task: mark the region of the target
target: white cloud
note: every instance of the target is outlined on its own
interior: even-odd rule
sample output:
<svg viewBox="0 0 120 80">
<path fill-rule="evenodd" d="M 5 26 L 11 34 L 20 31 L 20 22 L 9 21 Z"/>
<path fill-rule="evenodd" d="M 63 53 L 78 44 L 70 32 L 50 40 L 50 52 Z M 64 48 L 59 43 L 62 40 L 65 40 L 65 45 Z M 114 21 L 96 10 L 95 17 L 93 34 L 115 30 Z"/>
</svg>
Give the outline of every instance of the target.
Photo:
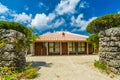
<svg viewBox="0 0 120 80">
<path fill-rule="evenodd" d="M 6 19 L 5 16 L 0 16 L 0 20 L 5 20 Z"/>
<path fill-rule="evenodd" d="M 29 14 L 29 15 L 24 12 L 23 12 L 19 14 L 15 12 L 17 11 L 13 10 L 12 10 L 8 8 L 4 5 L 3 6 L 0 2 L 0 13 L 2 13 L 2 16 L 0 16 L 0 20 L 6 20 L 18 22 L 23 23 L 29 24 L 31 22 L 32 18 L 32 14 Z M 27 11 L 29 9 L 26 5 L 25 8 Z M 4 14 L 3 15 L 3 13 L 4 13 Z M 9 18 L 8 19 L 8 17 L 9 17 Z"/>
<path fill-rule="evenodd" d="M 63 18 L 61 19 L 56 20 L 55 24 L 54 22 L 53 25 L 50 25 L 56 28 L 60 26 L 65 23 L 65 20 Z"/>
<path fill-rule="evenodd" d="M 29 7 L 28 6 L 24 6 L 25 10 L 28 11 L 29 9 Z"/>
<path fill-rule="evenodd" d="M 64 14 L 75 13 L 75 9 L 80 0 L 61 0 L 57 7 L 56 6 L 56 10 L 54 10 L 58 13 L 56 14 L 63 15 Z"/>
<path fill-rule="evenodd" d="M 79 27 L 79 29 L 80 31 L 84 31 L 86 28 L 88 24 L 89 23 L 93 20 L 97 18 L 98 17 L 93 17 L 88 20 L 83 20 L 84 17 L 83 14 L 79 14 L 77 18 L 76 19 L 73 15 L 71 18 L 71 24 L 70 22 L 71 26 L 78 27 Z"/>
<path fill-rule="evenodd" d="M 120 11 L 116 12 L 119 14 L 120 14 Z"/>
<path fill-rule="evenodd" d="M 0 3 L 0 13 L 5 13 L 7 14 L 5 15 L 1 16 L 0 17 L 2 20 L 6 20 L 5 19 L 12 21 L 20 22 L 21 23 L 25 23 L 27 25 L 32 26 L 42 31 L 44 30 L 57 28 L 62 25 L 65 25 L 65 22 L 64 17 L 63 19 L 61 15 L 67 14 L 71 14 L 73 15 L 68 15 L 73 17 L 71 17 L 71 24 L 70 22 L 71 26 L 77 27 L 72 31 L 78 30 L 78 28 L 82 31 L 86 29 L 87 24 L 91 21 L 97 17 L 94 17 L 86 21 L 87 20 L 83 20 L 84 17 L 83 14 L 78 15 L 78 16 L 76 19 L 73 14 L 75 13 L 76 11 L 76 6 L 78 6 L 80 8 L 86 8 L 87 4 L 88 6 L 87 2 L 79 2 L 82 0 L 61 0 L 59 4 L 56 6 L 55 10 L 47 15 L 44 13 L 39 14 L 37 13 L 34 18 L 32 18 L 32 14 L 27 14 L 24 12 L 18 14 L 18 13 L 13 10 L 9 9 L 5 6 Z M 39 4 L 39 8 L 43 9 L 47 9 L 47 6 L 40 2 L 41 3 L 37 3 Z M 26 10 L 29 10 L 29 7 L 28 6 L 24 6 L 25 11 Z M 9 19 L 7 19 L 7 18 L 6 15 L 8 16 L 11 18 Z M 66 24 L 68 24 L 67 22 Z"/>
<path fill-rule="evenodd" d="M 9 10 L 6 6 L 1 3 L 0 4 L 0 13 L 4 13 L 8 11 Z"/>
<path fill-rule="evenodd" d="M 49 9 L 46 5 L 41 2 L 39 2 L 38 7 L 41 9 L 48 10 Z"/>
<path fill-rule="evenodd" d="M 47 32 L 45 33 L 44 34 L 44 35 L 47 34 L 53 33 L 51 32 Z"/>
<path fill-rule="evenodd" d="M 36 14 L 35 18 L 33 20 L 32 18 L 31 26 L 36 28 L 40 30 L 44 30 L 52 28 L 56 28 L 60 26 L 65 22 L 63 18 L 60 18 L 55 21 L 56 22 L 53 21 L 55 18 L 56 17 L 54 13 L 50 13 L 47 17 L 47 15 L 43 13 L 41 14 Z"/>
<path fill-rule="evenodd" d="M 55 13 L 50 13 L 48 16 L 50 21 L 53 21 L 51 20 L 55 19 L 56 15 Z"/>
<path fill-rule="evenodd" d="M 41 30 L 45 30 L 51 28 L 53 26 L 49 26 L 53 23 L 50 22 L 55 18 L 55 15 L 52 13 L 50 13 L 47 17 L 47 15 L 43 13 L 41 14 L 36 14 L 34 19 L 32 19 L 31 26 L 35 27 L 36 28 Z M 48 24 L 49 24 L 50 25 L 48 25 Z"/>
<path fill-rule="evenodd" d="M 5 16 L 0 16 L 1 19 L 5 19 Z"/>
<path fill-rule="evenodd" d="M 84 1 L 80 3 L 79 7 L 82 8 L 88 8 L 89 6 L 89 4 L 85 1 Z"/>
<path fill-rule="evenodd" d="M 41 14 L 36 14 L 35 18 L 32 20 L 31 25 L 35 27 L 39 27 L 40 29 L 45 28 L 45 25 L 46 27 L 49 20 L 49 17 L 47 16 L 43 13 Z"/>
<path fill-rule="evenodd" d="M 24 13 L 18 14 L 13 14 L 11 15 L 15 18 L 13 20 L 16 22 L 27 23 L 31 22 L 32 18 L 32 14 L 27 15 L 27 14 L 23 12 Z"/>
<path fill-rule="evenodd" d="M 39 7 L 44 6 L 44 5 L 41 1 L 38 5 Z"/>
</svg>

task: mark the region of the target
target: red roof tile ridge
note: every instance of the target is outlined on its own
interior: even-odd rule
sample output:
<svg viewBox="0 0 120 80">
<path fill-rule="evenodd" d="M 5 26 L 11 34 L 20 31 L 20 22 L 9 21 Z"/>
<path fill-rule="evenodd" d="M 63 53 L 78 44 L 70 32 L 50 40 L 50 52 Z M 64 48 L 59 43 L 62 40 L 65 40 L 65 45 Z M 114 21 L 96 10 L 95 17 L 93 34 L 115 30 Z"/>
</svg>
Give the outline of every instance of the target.
<svg viewBox="0 0 120 80">
<path fill-rule="evenodd" d="M 78 36 L 86 37 L 86 38 L 90 36 L 88 36 L 79 34 L 73 33 L 66 31 L 60 31 L 57 33 L 66 33 Z"/>
<path fill-rule="evenodd" d="M 43 36 L 47 36 L 58 33 L 62 35 L 62 33 L 74 35 L 84 37 L 88 38 L 90 36 L 87 36 L 79 34 L 73 33 L 66 31 L 56 31 L 58 32 L 48 33 L 44 34 L 39 37 Z"/>
</svg>

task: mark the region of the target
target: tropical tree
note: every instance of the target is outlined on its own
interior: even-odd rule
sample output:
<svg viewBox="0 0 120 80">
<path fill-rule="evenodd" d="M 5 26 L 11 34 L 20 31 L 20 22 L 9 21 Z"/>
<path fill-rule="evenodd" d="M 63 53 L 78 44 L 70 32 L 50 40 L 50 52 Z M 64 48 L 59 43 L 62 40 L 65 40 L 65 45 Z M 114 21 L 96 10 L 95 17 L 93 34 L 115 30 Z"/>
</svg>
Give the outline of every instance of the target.
<svg viewBox="0 0 120 80">
<path fill-rule="evenodd" d="M 120 14 L 110 14 L 103 16 L 99 17 L 88 24 L 86 30 L 88 33 L 93 34 L 99 33 L 101 30 L 105 30 L 113 27 L 117 27 L 120 26 Z"/>
<path fill-rule="evenodd" d="M 89 37 L 87 40 L 87 42 L 93 45 L 94 49 L 94 53 L 98 53 L 99 43 L 99 39 L 98 34 L 94 34 L 90 36 Z"/>
<path fill-rule="evenodd" d="M 88 24 L 86 30 L 88 33 L 92 34 L 88 39 L 87 41 L 93 45 L 94 47 L 94 51 L 97 52 L 98 52 L 98 49 L 99 45 L 98 47 L 99 41 L 98 33 L 101 31 L 114 27 L 120 27 L 120 14 L 107 14 L 109 15 L 102 16 L 97 18 Z"/>
</svg>

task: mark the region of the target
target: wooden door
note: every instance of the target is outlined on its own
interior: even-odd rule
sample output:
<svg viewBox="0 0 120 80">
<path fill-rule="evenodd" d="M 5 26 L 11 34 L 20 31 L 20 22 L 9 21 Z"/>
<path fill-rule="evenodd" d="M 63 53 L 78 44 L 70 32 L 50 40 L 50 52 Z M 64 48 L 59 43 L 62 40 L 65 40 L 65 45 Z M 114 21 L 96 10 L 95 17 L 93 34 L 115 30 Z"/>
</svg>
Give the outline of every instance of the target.
<svg viewBox="0 0 120 80">
<path fill-rule="evenodd" d="M 36 42 L 38 43 L 35 43 L 35 55 L 46 55 L 46 46 L 45 48 L 44 43 L 40 42 Z"/>
<path fill-rule="evenodd" d="M 68 47 L 67 42 L 63 42 L 62 45 L 62 55 L 68 55 Z"/>
</svg>

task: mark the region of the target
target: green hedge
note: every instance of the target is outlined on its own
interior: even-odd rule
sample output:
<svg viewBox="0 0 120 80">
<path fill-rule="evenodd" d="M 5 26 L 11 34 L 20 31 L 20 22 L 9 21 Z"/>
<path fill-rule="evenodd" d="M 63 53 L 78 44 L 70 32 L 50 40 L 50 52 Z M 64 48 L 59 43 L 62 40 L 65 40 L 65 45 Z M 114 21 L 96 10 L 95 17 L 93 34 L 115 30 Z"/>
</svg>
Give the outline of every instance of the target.
<svg viewBox="0 0 120 80">
<path fill-rule="evenodd" d="M 86 28 L 86 31 L 91 34 L 99 33 L 100 31 L 108 29 L 114 27 L 120 27 L 120 14 L 108 14 L 97 18 L 89 23 Z"/>
<path fill-rule="evenodd" d="M 11 29 L 21 32 L 27 36 L 30 31 L 28 28 L 21 24 L 16 22 L 12 22 L 4 21 L 0 21 L 0 29 Z"/>
</svg>

